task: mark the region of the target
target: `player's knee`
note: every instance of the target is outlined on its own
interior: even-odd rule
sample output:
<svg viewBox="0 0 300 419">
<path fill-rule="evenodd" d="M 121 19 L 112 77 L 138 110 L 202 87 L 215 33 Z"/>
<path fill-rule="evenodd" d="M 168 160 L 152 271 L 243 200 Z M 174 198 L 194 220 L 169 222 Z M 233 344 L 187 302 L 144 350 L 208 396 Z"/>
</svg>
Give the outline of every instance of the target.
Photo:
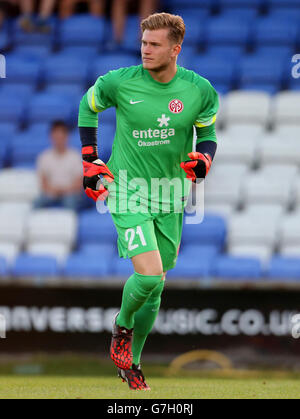
<svg viewBox="0 0 300 419">
<path fill-rule="evenodd" d="M 135 267 L 138 269 L 134 269 L 138 272 L 143 275 L 150 276 L 159 276 L 163 277 L 163 268 L 161 260 L 154 260 L 156 261 L 152 261 L 145 263 L 141 264 L 138 266 Z"/>
<path fill-rule="evenodd" d="M 147 275 L 139 273 L 136 272 L 136 276 L 137 276 L 140 282 L 142 288 L 146 289 L 147 291 L 152 292 L 162 281 L 163 274 L 162 272 L 156 275 L 155 274 L 149 275 L 150 274 Z"/>
</svg>

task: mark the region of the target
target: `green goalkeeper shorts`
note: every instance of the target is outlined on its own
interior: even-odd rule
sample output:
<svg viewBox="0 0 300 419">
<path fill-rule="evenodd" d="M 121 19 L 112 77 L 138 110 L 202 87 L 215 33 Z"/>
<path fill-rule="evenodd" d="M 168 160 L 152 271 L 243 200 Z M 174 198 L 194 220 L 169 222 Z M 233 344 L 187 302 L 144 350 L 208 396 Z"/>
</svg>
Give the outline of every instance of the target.
<svg viewBox="0 0 300 419">
<path fill-rule="evenodd" d="M 132 257 L 150 251 L 159 250 L 161 256 L 164 272 L 174 268 L 176 264 L 181 240 L 183 224 L 183 212 L 175 213 L 169 213 L 145 214 L 111 214 L 118 233 L 118 246 L 119 256 L 122 258 Z"/>
</svg>

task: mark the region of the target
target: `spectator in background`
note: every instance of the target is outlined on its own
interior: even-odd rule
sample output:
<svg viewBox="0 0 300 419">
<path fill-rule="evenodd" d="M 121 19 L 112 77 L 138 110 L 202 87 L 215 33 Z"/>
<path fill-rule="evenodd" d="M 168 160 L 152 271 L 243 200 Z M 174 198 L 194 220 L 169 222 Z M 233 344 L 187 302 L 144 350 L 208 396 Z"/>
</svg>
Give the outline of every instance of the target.
<svg viewBox="0 0 300 419">
<path fill-rule="evenodd" d="M 81 208 L 82 194 L 82 165 L 80 153 L 75 150 L 68 147 L 69 130 L 66 124 L 61 121 L 57 121 L 52 124 L 51 133 L 52 148 L 45 151 L 39 156 L 37 164 L 38 174 L 40 181 L 42 193 L 35 204 L 35 208 L 42 208 L 54 206 L 59 206 L 77 211 Z"/>
<path fill-rule="evenodd" d="M 10 44 L 10 40 L 8 35 L 8 31 L 7 18 L 9 15 L 9 3 L 6 1 L 0 1 L 0 51 L 4 51 L 8 48 Z"/>
<path fill-rule="evenodd" d="M 0 0 L 0 31 L 4 28 L 5 24 L 6 18 L 10 16 L 14 6 L 16 6 L 18 0 L 8 0 L 4 1 Z"/>
<path fill-rule="evenodd" d="M 78 0 L 61 0 L 59 3 L 59 13 L 61 18 L 67 18 L 71 16 L 74 12 L 75 6 L 79 3 L 88 3 L 89 11 L 92 15 L 97 16 L 101 16 L 105 14 L 105 0 L 84 0 L 86 1 Z"/>
<path fill-rule="evenodd" d="M 0 5 L 0 33 L 3 28 L 4 26 L 5 17 L 6 17 L 4 9 L 1 5 L 1 2 Z"/>
<path fill-rule="evenodd" d="M 140 0 L 136 2 L 132 0 L 113 0 L 111 3 L 111 11 L 114 34 L 114 41 L 117 47 L 122 41 L 124 36 L 124 32 L 129 6 L 138 7 L 138 12 L 141 20 L 155 12 L 158 4 L 158 0 Z M 106 0 L 63 0 L 59 3 L 60 17 L 67 18 L 71 16 L 74 12 L 75 6 L 79 3 L 88 3 L 90 13 L 95 16 L 101 16 L 105 15 Z"/>
<path fill-rule="evenodd" d="M 49 24 L 49 19 L 53 12 L 56 4 L 56 0 L 39 0 L 39 8 L 38 15 L 37 19 L 34 19 L 33 16 L 35 8 L 35 0 L 19 0 L 22 16 L 20 20 L 20 25 L 23 30 L 27 32 L 31 32 L 36 31 L 43 33 L 48 33 L 52 30 Z"/>
<path fill-rule="evenodd" d="M 128 12 L 128 8 L 132 0 L 113 0 L 112 7 L 112 19 L 114 31 L 114 35 L 115 41 L 118 45 L 122 42 L 124 35 L 124 31 Z M 139 8 L 138 12 L 141 20 L 142 20 L 155 12 L 157 8 L 158 4 L 158 0 L 140 0 L 136 3 L 138 3 L 138 8 Z"/>
</svg>

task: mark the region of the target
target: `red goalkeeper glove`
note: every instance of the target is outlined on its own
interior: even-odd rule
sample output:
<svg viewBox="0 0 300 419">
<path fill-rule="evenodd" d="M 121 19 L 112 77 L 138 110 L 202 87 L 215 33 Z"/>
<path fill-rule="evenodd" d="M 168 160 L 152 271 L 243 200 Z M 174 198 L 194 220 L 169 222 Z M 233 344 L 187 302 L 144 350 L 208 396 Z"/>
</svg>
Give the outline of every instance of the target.
<svg viewBox="0 0 300 419">
<path fill-rule="evenodd" d="M 187 155 L 192 160 L 188 161 L 185 161 L 180 164 L 181 168 L 186 172 L 187 178 L 196 183 L 196 179 L 204 179 L 207 175 L 211 167 L 212 159 L 209 154 L 204 154 L 197 152 L 192 152 Z"/>
<path fill-rule="evenodd" d="M 84 176 L 83 181 L 83 185 L 87 196 L 95 201 L 99 199 L 103 201 L 106 199 L 109 193 L 103 184 L 97 185 L 101 180 L 101 175 L 105 179 L 110 183 L 114 181 L 114 176 L 109 169 L 105 163 L 98 158 L 97 146 L 86 146 L 82 148 L 83 168 Z"/>
</svg>

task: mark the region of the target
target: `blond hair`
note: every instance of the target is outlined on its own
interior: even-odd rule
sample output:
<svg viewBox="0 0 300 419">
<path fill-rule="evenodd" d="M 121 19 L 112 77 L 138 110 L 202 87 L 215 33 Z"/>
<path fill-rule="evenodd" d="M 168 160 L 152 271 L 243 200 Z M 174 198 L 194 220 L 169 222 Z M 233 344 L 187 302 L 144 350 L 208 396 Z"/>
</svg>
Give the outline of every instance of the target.
<svg viewBox="0 0 300 419">
<path fill-rule="evenodd" d="M 168 37 L 170 41 L 175 43 L 182 44 L 184 38 L 185 32 L 185 25 L 182 17 L 180 16 L 167 13 L 156 13 L 151 15 L 145 19 L 141 23 L 141 29 L 143 33 L 146 30 L 169 29 Z"/>
</svg>

